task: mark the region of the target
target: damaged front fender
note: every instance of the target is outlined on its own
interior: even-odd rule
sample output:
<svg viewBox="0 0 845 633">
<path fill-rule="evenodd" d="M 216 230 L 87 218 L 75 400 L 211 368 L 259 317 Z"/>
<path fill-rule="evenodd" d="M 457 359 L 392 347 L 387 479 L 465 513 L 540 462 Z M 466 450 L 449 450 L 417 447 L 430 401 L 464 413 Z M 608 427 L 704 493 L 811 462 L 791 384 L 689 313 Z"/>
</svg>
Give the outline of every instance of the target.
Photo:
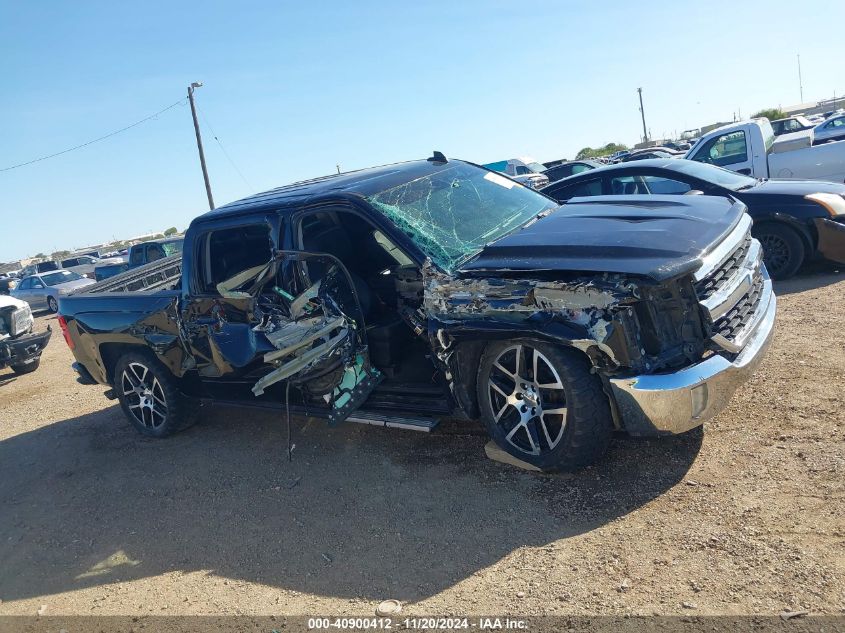
<svg viewBox="0 0 845 633">
<path fill-rule="evenodd" d="M 596 348 L 610 366 L 618 366 L 621 361 L 612 343 L 624 331 L 619 322 L 631 316 L 628 307 L 639 299 L 637 286 L 624 276 L 613 275 L 576 277 L 568 281 L 554 281 L 537 278 L 475 277 L 460 278 L 446 275 L 427 265 L 424 269 L 424 302 L 426 311 L 438 325 L 437 329 L 459 336 L 461 330 L 496 332 L 504 332 L 509 336 L 534 334 L 570 345 L 592 355 L 599 361 L 591 348 Z M 624 360 L 628 360 L 630 354 L 625 353 Z"/>
<path fill-rule="evenodd" d="M 827 259 L 839 263 L 845 263 L 845 223 L 836 221 L 826 218 L 817 218 L 815 221 L 816 228 L 818 235 L 818 252 Z"/>
<path fill-rule="evenodd" d="M 701 313 L 691 279 L 687 277 L 660 282 L 619 274 L 586 275 L 557 273 L 564 280 L 552 278 L 553 273 L 543 270 L 521 276 L 504 270 L 494 277 L 489 270 L 449 276 L 427 263 L 423 268 L 424 305 L 428 320 L 427 332 L 438 364 L 449 382 L 452 395 L 461 408 L 471 416 L 477 409 L 474 392 L 475 376 L 484 341 L 525 338 L 537 339 L 579 350 L 586 355 L 596 371 L 606 377 L 633 370 L 646 374 L 701 358 L 706 340 Z"/>
</svg>

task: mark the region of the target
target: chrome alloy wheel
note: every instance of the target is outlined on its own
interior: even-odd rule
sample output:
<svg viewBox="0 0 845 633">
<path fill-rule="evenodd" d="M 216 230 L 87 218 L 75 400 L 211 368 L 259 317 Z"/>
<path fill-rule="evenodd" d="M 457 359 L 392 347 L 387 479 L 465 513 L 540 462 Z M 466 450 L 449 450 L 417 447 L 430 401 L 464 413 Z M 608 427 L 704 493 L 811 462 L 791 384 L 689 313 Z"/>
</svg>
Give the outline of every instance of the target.
<svg viewBox="0 0 845 633">
<path fill-rule="evenodd" d="M 533 455 L 539 455 L 555 448 L 562 438 L 566 423 L 567 412 L 565 392 L 561 378 L 551 362 L 538 350 L 527 345 L 517 344 L 502 351 L 493 363 L 488 380 L 488 388 L 495 423 L 505 431 L 505 439 L 518 450 Z"/>
<path fill-rule="evenodd" d="M 144 426 L 151 429 L 159 428 L 167 420 L 167 407 L 166 398 L 162 387 L 158 380 L 146 366 L 140 363 L 134 362 L 127 365 L 121 376 L 121 389 L 128 408 L 134 417 Z"/>
</svg>

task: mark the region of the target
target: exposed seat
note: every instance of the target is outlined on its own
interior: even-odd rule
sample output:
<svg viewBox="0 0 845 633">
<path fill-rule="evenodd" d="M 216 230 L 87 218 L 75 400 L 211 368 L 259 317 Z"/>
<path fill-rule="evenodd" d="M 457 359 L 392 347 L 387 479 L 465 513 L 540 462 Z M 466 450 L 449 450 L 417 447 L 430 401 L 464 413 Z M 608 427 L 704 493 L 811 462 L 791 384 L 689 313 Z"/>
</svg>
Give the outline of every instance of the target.
<svg viewBox="0 0 845 633">
<path fill-rule="evenodd" d="M 347 263 L 354 259 L 355 253 L 352 245 L 344 228 L 338 225 L 327 225 L 323 229 L 318 228 L 312 232 L 306 232 L 303 236 L 303 246 L 305 251 L 327 253 L 333 255 L 346 265 L 353 282 L 365 319 L 369 316 L 372 310 L 373 302 L 372 292 L 365 281 L 349 268 Z M 324 276 L 329 265 L 328 261 L 313 259 L 306 262 L 311 281 L 315 282 Z M 351 296 L 337 298 L 341 305 L 345 305 L 352 300 Z"/>
</svg>

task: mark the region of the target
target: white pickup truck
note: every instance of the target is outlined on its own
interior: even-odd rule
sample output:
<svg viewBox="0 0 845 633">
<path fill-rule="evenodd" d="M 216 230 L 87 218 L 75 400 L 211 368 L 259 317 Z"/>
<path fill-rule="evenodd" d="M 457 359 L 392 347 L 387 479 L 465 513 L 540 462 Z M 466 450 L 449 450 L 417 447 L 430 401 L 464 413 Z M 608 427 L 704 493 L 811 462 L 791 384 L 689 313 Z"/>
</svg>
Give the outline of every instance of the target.
<svg viewBox="0 0 845 633">
<path fill-rule="evenodd" d="M 820 180 L 841 183 L 845 182 L 845 140 L 813 146 L 812 130 L 804 130 L 779 136 L 774 135 L 770 122 L 766 119 L 754 119 L 749 121 L 736 123 L 716 129 L 702 137 L 683 157 L 687 159 L 715 165 L 757 178 Z"/>
</svg>

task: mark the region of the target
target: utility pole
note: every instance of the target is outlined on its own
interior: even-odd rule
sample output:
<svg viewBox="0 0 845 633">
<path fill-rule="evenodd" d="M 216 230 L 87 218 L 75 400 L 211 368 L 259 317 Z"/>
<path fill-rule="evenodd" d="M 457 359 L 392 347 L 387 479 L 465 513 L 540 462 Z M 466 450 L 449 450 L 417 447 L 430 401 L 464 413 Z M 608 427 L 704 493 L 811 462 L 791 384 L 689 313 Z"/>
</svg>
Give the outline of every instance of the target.
<svg viewBox="0 0 845 633">
<path fill-rule="evenodd" d="M 640 106 L 640 110 L 642 118 L 643 130 L 643 141 L 647 143 L 649 139 L 648 140 L 648 136 L 645 119 L 644 112 L 642 96 L 642 89 L 640 86 L 637 90 L 639 97 Z"/>
<path fill-rule="evenodd" d="M 188 98 L 190 103 L 197 144 L 200 161 L 210 210 L 214 210 L 215 207 L 212 195 L 208 173 L 204 154 L 200 130 L 198 122 L 193 93 L 194 89 L 202 86 L 202 82 L 192 82 L 188 88 Z"/>
<path fill-rule="evenodd" d="M 799 81 L 800 99 L 802 104 L 804 103 L 803 98 L 803 90 L 802 77 L 800 59 L 800 54 L 797 55 L 798 67 Z"/>
</svg>

